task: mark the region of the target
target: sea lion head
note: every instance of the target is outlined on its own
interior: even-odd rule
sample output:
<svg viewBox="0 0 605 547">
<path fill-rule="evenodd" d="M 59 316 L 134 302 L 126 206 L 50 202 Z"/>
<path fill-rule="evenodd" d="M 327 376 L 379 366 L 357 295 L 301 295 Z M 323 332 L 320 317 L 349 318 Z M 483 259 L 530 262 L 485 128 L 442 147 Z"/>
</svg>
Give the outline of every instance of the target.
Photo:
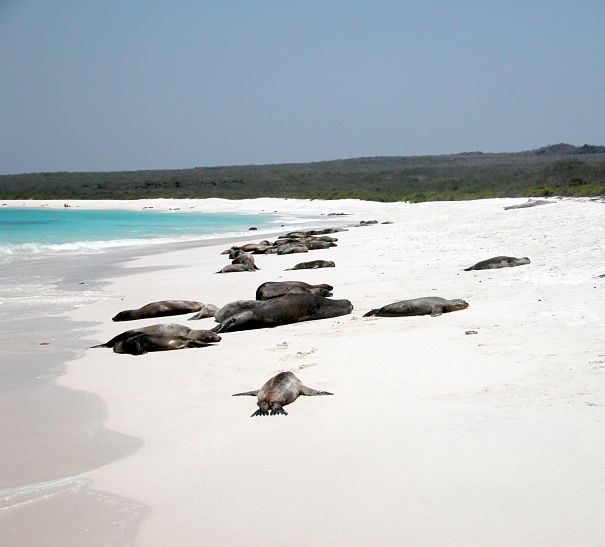
<svg viewBox="0 0 605 547">
<path fill-rule="evenodd" d="M 454 299 L 449 302 L 448 307 L 450 311 L 455 311 L 462 310 L 468 308 L 469 304 L 465 300 L 461 299 Z"/>
</svg>

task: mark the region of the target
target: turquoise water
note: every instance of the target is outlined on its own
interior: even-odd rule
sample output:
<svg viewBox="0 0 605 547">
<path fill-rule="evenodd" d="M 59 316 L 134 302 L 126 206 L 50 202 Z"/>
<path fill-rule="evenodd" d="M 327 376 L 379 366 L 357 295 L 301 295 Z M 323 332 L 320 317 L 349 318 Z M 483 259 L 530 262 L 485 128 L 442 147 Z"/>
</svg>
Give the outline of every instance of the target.
<svg viewBox="0 0 605 547">
<path fill-rule="evenodd" d="M 4 258 L 44 253 L 101 251 L 106 248 L 133 245 L 202 239 L 227 234 L 248 232 L 248 227 L 255 226 L 260 230 L 275 228 L 281 221 L 274 215 L 257 215 L 214 213 L 105 210 L 95 210 L 6 208 L 0 210 L 0 259 Z"/>
</svg>

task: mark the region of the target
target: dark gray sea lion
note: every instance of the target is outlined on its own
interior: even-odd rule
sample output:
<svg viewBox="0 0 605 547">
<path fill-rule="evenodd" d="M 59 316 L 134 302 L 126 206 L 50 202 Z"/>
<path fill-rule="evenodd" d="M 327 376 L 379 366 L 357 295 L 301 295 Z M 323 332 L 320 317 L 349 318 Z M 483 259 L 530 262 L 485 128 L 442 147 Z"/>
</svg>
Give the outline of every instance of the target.
<svg viewBox="0 0 605 547">
<path fill-rule="evenodd" d="M 308 249 L 304 244 L 288 243 L 283 245 L 279 245 L 276 250 L 276 254 L 280 255 L 298 253 L 304 253 L 308 252 Z"/>
<path fill-rule="evenodd" d="M 232 316 L 240 313 L 246 311 L 255 309 L 259 304 L 260 302 L 256 300 L 239 300 L 227 304 L 219 309 L 215 314 L 215 320 L 220 323 L 223 322 Z"/>
<path fill-rule="evenodd" d="M 254 416 L 279 415 L 277 414 L 288 415 L 283 407 L 295 401 L 300 395 L 309 396 L 332 395 L 334 394 L 326 391 L 320 391 L 304 386 L 300 380 L 291 372 L 281 372 L 269 380 L 258 390 L 234 394 L 234 396 L 257 396 L 258 400 L 257 404 L 259 409 L 250 416 Z"/>
<path fill-rule="evenodd" d="M 377 220 L 373 220 L 365 221 L 363 220 L 359 222 L 358 227 L 368 226 L 371 225 L 378 224 L 378 222 Z"/>
<path fill-rule="evenodd" d="M 518 209 L 532 207 L 542 205 L 555 203 L 547 200 L 535 200 L 529 199 L 528 201 L 523 203 L 504 207 L 505 210 Z"/>
<path fill-rule="evenodd" d="M 260 269 L 256 266 L 254 258 L 251 253 L 246 252 L 242 252 L 232 260 L 232 264 L 243 264 L 248 266 L 255 270 L 259 270 Z"/>
<path fill-rule="evenodd" d="M 337 243 L 324 241 L 316 240 L 308 240 L 301 243 L 309 250 L 314 250 L 327 249 L 331 247 L 335 247 Z"/>
<path fill-rule="evenodd" d="M 215 317 L 216 313 L 219 308 L 216 306 L 211 304 L 207 304 L 196 314 L 187 320 L 198 320 L 211 317 Z"/>
<path fill-rule="evenodd" d="M 208 343 L 190 339 L 185 337 L 175 336 L 171 337 L 145 334 L 140 334 L 126 339 L 117 343 L 112 350 L 116 353 L 121 353 L 135 355 L 141 355 L 148 352 L 174 350 L 188 348 L 196 348 L 208 346 Z"/>
<path fill-rule="evenodd" d="M 286 281 L 282 282 L 266 282 L 260 285 L 256 291 L 256 300 L 267 300 L 289 294 L 295 293 L 314 294 L 325 297 L 332 296 L 332 286 L 325 284 L 311 285 L 307 283 L 299 281 Z"/>
<path fill-rule="evenodd" d="M 308 235 L 323 235 L 344 231 L 349 231 L 345 228 L 323 228 L 325 229 L 314 230 L 310 230 L 305 233 Z"/>
<path fill-rule="evenodd" d="M 444 313 L 466 309 L 469 305 L 466 301 L 459 299 L 448 300 L 443 298 L 432 296 L 401 301 L 386 305 L 381 308 L 371 310 L 364 315 L 364 317 L 374 316 L 391 317 L 426 315 L 437 316 Z"/>
<path fill-rule="evenodd" d="M 220 336 L 209 330 L 195 330 L 185 326 L 177 324 L 158 324 L 129 330 L 121 333 L 103 344 L 92 346 L 94 348 L 113 348 L 118 343 L 137 336 L 146 335 L 161 338 L 184 338 L 204 344 L 206 344 L 220 341 Z"/>
<path fill-rule="evenodd" d="M 233 331 L 263 328 L 270 328 L 282 325 L 305 321 L 337 317 L 351 313 L 353 306 L 349 300 L 334 300 L 311 294 L 289 294 L 266 301 L 259 301 L 257 307 L 233 315 L 211 330 L 218 333 L 228 331 Z"/>
<path fill-rule="evenodd" d="M 286 271 L 290 270 L 313 269 L 331 267 L 335 267 L 335 263 L 332 261 L 318 260 L 313 261 L 305 262 L 297 264 L 291 268 L 286 269 Z"/>
<path fill-rule="evenodd" d="M 256 270 L 252 266 L 245 264 L 229 264 L 221 269 L 221 270 L 214 273 L 224 273 L 245 272 L 253 272 Z"/>
<path fill-rule="evenodd" d="M 508 267 L 512 267 L 529 264 L 531 260 L 527 257 L 518 258 L 506 256 L 498 256 L 481 261 L 470 267 L 465 269 L 465 271 L 477 270 L 496 269 Z"/>
<path fill-rule="evenodd" d="M 168 300 L 150 303 L 138 309 L 121 311 L 111 319 L 115 322 L 167 316 L 189 313 L 198 311 L 203 307 L 202 303 L 195 301 Z"/>
</svg>

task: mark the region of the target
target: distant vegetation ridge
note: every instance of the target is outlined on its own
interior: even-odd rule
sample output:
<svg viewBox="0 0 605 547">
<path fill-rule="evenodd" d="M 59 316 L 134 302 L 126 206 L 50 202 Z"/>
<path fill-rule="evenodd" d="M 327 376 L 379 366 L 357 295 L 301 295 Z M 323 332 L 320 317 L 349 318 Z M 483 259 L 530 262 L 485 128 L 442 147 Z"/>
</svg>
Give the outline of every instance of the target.
<svg viewBox="0 0 605 547">
<path fill-rule="evenodd" d="M 61 172 L 0 175 L 0 199 L 104 199 L 171 198 L 201 198 L 216 197 L 234 199 L 265 197 L 334 199 L 353 198 L 381 201 L 413 201 L 469 199 L 491 197 L 512 197 L 534 195 L 596 196 L 605 194 L 605 146 L 588 145 L 578 146 L 562 143 L 517 153 L 492 153 L 472 152 L 446 155 L 372 157 L 304 163 L 210 167 L 198 167 L 189 169 L 105 172 Z"/>
</svg>

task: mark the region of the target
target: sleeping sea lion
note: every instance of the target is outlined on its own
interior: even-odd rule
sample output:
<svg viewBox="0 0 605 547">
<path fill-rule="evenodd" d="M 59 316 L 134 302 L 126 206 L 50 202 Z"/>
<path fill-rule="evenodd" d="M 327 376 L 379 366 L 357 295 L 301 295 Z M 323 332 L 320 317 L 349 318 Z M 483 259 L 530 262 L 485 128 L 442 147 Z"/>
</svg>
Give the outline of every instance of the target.
<svg viewBox="0 0 605 547">
<path fill-rule="evenodd" d="M 138 309 L 121 311 L 111 319 L 115 322 L 167 316 L 182 314 L 199 311 L 203 307 L 202 303 L 195 301 L 168 300 L 150 303 Z"/>
<path fill-rule="evenodd" d="M 246 311 L 255 309 L 259 304 L 260 302 L 256 300 L 239 300 L 229 303 L 222 307 L 216 312 L 214 317 L 217 322 L 221 323 L 232 316 L 240 313 Z"/>
<path fill-rule="evenodd" d="M 265 301 L 258 301 L 256 307 L 232 315 L 211 330 L 217 333 L 231 331 L 265 328 L 305 321 L 329 318 L 345 315 L 351 313 L 353 306 L 349 300 L 333 300 L 313 294 L 287 294 L 280 297 Z"/>
<path fill-rule="evenodd" d="M 269 380 L 258 390 L 234 394 L 234 396 L 257 396 L 258 400 L 257 404 L 259 409 L 250 416 L 254 416 L 279 415 L 277 414 L 287 415 L 287 413 L 282 407 L 293 402 L 301 395 L 309 396 L 330 395 L 334 394 L 326 391 L 320 391 L 304 386 L 300 380 L 291 372 L 281 372 Z"/>
<path fill-rule="evenodd" d="M 554 203 L 554 202 L 546 200 L 536 200 L 528 199 L 528 201 L 523 203 L 504 207 L 504 210 L 519 209 Z"/>
<path fill-rule="evenodd" d="M 304 253 L 308 252 L 308 247 L 300 243 L 287 243 L 282 245 L 277 246 L 276 251 L 277 254 L 280 255 L 298 253 Z"/>
<path fill-rule="evenodd" d="M 254 272 L 255 268 L 248 264 L 230 264 L 225 266 L 219 271 L 214 273 L 223 273 L 244 272 Z"/>
<path fill-rule="evenodd" d="M 305 262 L 297 264 L 291 268 L 286 269 L 286 271 L 291 270 L 309 269 L 313 269 L 329 267 L 335 267 L 335 263 L 332 261 L 318 260 L 313 261 Z"/>
<path fill-rule="evenodd" d="M 196 314 L 187 320 L 198 320 L 211 317 L 214 317 L 219 308 L 216 306 L 211 304 L 207 304 Z"/>
<path fill-rule="evenodd" d="M 425 315 L 438 316 L 444 313 L 466 309 L 469 305 L 467 302 L 461 299 L 448 300 L 443 298 L 432 296 L 401 301 L 386 305 L 381 308 L 371 310 L 364 315 L 364 317 L 374 316 L 391 317 Z"/>
<path fill-rule="evenodd" d="M 529 264 L 531 260 L 527 257 L 518 258 L 506 256 L 498 256 L 481 261 L 470 267 L 465 269 L 465 271 L 477 270 L 496 269 L 508 267 L 512 267 Z"/>
<path fill-rule="evenodd" d="M 267 300 L 288 294 L 295 293 L 303 293 L 314 294 L 325 297 L 332 296 L 332 286 L 325 284 L 311 285 L 307 283 L 299 281 L 286 281 L 282 282 L 266 282 L 260 285 L 256 291 L 256 300 Z"/>
<path fill-rule="evenodd" d="M 124 341 L 129 338 L 145 335 L 161 338 L 182 338 L 206 344 L 217 342 L 222 339 L 210 330 L 195 330 L 179 324 L 157 324 L 126 331 L 116 336 L 103 344 L 92 346 L 92 348 L 114 348 L 120 342 Z"/>
</svg>

